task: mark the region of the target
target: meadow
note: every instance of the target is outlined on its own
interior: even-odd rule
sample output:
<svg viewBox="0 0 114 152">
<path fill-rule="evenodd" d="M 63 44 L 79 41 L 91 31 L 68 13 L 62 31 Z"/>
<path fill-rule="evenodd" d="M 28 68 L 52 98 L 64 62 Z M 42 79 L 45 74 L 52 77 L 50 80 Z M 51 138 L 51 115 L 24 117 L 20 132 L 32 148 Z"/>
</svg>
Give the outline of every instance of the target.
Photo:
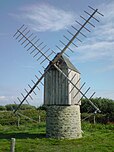
<svg viewBox="0 0 114 152">
<path fill-rule="evenodd" d="M 67 140 L 61 140 L 46 138 L 45 123 L 46 122 L 42 122 L 38 124 L 31 122 L 21 125 L 18 127 L 15 125 L 0 125 L 0 152 L 9 152 L 10 150 L 10 146 L 11 138 L 16 138 L 16 147 L 15 152 L 93 152 L 91 151 L 98 152 L 114 152 L 114 125 L 112 124 L 95 124 L 84 122 L 82 123 L 83 137 L 79 139 Z"/>
<path fill-rule="evenodd" d="M 82 125 L 83 137 L 79 139 L 67 140 L 60 140 L 48 138 L 46 138 L 46 122 L 45 124 L 46 117 L 46 113 L 45 108 L 41 107 L 37 109 L 35 107 L 26 105 L 22 105 L 21 109 L 19 112 L 23 115 L 28 117 L 25 117 L 19 116 L 13 114 L 12 110 L 12 106 L 17 106 L 15 105 L 6 105 L 5 107 L 1 106 L 0 109 L 0 152 L 9 152 L 10 150 L 11 138 L 15 138 L 16 139 L 16 143 L 15 152 L 93 152 L 91 151 L 98 152 L 114 152 L 114 102 L 110 100 L 106 99 L 101 99 L 100 103 L 97 99 L 93 99 L 100 109 L 101 109 L 102 113 L 98 114 L 96 114 L 96 122 L 97 123 L 93 124 L 94 120 L 93 114 L 91 117 L 91 113 L 87 113 L 87 111 L 93 112 L 92 111 L 94 110 L 90 108 L 86 101 L 82 102 L 81 111 L 82 115 L 81 113 L 82 120 L 87 120 L 82 122 Z M 29 117 L 36 121 L 31 121 L 31 119 L 26 118 Z M 40 120 L 38 123 L 39 117 L 40 115 Z M 89 119 L 84 119 L 87 118 Z"/>
</svg>

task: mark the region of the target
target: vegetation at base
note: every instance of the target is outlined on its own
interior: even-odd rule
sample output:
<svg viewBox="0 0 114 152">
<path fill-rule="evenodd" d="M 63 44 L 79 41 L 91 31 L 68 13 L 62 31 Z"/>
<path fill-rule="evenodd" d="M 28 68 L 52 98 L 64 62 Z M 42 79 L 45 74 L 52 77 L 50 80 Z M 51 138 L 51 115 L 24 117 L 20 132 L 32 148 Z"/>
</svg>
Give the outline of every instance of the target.
<svg viewBox="0 0 114 152">
<path fill-rule="evenodd" d="M 95 117 L 95 121 L 98 123 L 106 124 L 109 123 L 114 123 L 114 101 L 110 99 L 100 98 L 94 98 L 90 100 L 101 110 L 101 113 L 94 114 L 95 109 L 91 106 L 87 100 L 85 99 L 82 100 L 81 111 L 81 116 L 82 120 L 85 120 L 89 122 L 93 122 L 94 120 L 94 115 Z M 33 106 L 25 104 L 23 104 L 18 112 L 21 113 L 21 114 L 31 118 L 36 121 L 38 121 L 40 115 L 40 117 L 41 121 L 45 121 L 46 117 L 46 107 L 42 106 L 41 106 L 37 108 Z M 12 111 L 11 111 L 13 106 L 13 109 L 16 109 L 18 105 L 12 104 L 11 104 L 4 106 L 0 106 L 0 124 L 5 125 L 16 125 L 18 122 L 18 115 L 14 115 Z M 28 119 L 21 116 L 20 123 L 21 124 L 27 123 Z"/>
<path fill-rule="evenodd" d="M 32 106 L 24 105 L 21 108 L 18 112 L 31 118 L 36 121 L 33 122 L 26 117 L 25 117 L 17 115 L 14 115 L 11 108 L 13 107 L 15 110 L 15 105 L 11 105 L 1 106 L 0 109 L 0 152 L 6 152 L 10 151 L 10 144 L 11 138 L 16 138 L 16 152 L 26 152 L 24 151 L 31 152 L 64 152 L 92 152 L 90 151 L 99 152 L 113 152 L 114 150 L 114 123 L 113 125 L 114 119 L 114 103 L 112 100 L 106 99 L 92 99 L 92 102 L 97 105 L 102 112 L 99 114 L 93 115 L 94 109 L 87 103 L 89 102 L 84 99 L 83 99 L 81 108 L 82 116 L 82 120 L 86 118 L 86 122 L 84 121 L 82 122 L 83 138 L 70 140 L 61 140 L 46 138 L 46 123 L 45 125 L 46 114 L 45 107 L 42 107 L 36 108 Z M 94 115 L 96 120 L 96 124 L 93 124 L 94 117 Z M 42 122 L 38 122 L 39 117 L 40 115 L 40 121 Z M 91 122 L 93 123 L 88 123 Z"/>
<path fill-rule="evenodd" d="M 6 107 L 4 106 L 0 106 L 0 111 L 5 111 L 6 109 Z"/>
<path fill-rule="evenodd" d="M 103 98 L 92 98 L 91 101 L 100 109 L 102 114 L 107 114 L 108 113 L 109 114 L 114 113 L 114 100 Z M 87 99 L 82 99 L 81 106 L 81 113 L 85 113 L 90 112 L 88 113 L 93 113 L 95 110 L 88 101 Z"/>
<path fill-rule="evenodd" d="M 37 124 L 33 123 L 29 123 L 24 125 L 20 125 L 19 129 L 18 127 L 14 125 L 12 126 L 10 125 L 0 126 L 0 152 L 6 152 L 10 151 L 10 139 L 12 138 L 16 138 L 16 152 L 26 152 L 24 151 L 31 152 L 78 152 L 92 152 L 90 151 L 99 152 L 113 152 L 114 148 L 114 125 L 108 124 L 107 125 L 103 124 L 96 124 L 96 125 L 89 123 L 83 122 L 82 125 L 83 134 L 83 138 L 70 140 L 61 140 L 46 138 L 45 133 L 45 123 L 44 122 Z"/>
<path fill-rule="evenodd" d="M 16 104 L 9 104 L 5 106 L 7 111 L 11 111 L 17 109 L 17 107 L 20 105 Z M 28 104 L 22 104 L 20 108 L 20 110 L 32 109 L 36 109 L 36 107 Z"/>
<path fill-rule="evenodd" d="M 95 114 L 91 113 L 82 113 L 81 116 L 82 120 L 85 120 L 92 123 L 94 122 L 94 117 L 95 115 L 95 121 L 98 123 L 106 124 L 109 123 L 113 123 L 114 125 L 114 113 L 109 114 L 111 115 L 107 114 L 100 114 L 98 113 L 94 115 Z"/>
<path fill-rule="evenodd" d="M 85 119 L 90 122 L 94 122 L 93 121 L 95 115 L 95 119 L 97 123 L 102 123 L 104 124 L 114 122 L 114 101 L 110 99 L 100 98 L 92 98 L 91 100 L 101 111 L 101 113 L 98 113 L 94 115 L 95 110 L 90 104 L 87 99 L 83 99 L 82 101 L 81 110 L 81 114 L 82 120 Z"/>
<path fill-rule="evenodd" d="M 27 117 L 31 118 L 33 120 L 38 122 L 39 117 L 40 115 L 40 121 L 45 121 L 46 113 L 44 110 L 28 109 L 24 110 L 19 110 L 17 114 L 16 115 L 12 112 L 14 111 L 1 111 L 0 114 L 0 124 L 3 125 L 17 125 L 18 123 L 18 121 L 20 117 L 20 121 L 19 123 L 21 124 L 25 124 L 29 122 L 30 121 Z M 18 115 L 18 113 L 25 116 L 25 117 Z"/>
</svg>

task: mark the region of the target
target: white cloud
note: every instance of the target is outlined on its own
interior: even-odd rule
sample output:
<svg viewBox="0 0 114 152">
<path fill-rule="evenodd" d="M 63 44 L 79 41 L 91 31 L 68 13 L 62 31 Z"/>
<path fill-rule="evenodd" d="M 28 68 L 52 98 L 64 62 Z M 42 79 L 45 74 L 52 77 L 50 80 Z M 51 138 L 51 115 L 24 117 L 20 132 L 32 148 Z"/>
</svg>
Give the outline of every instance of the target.
<svg viewBox="0 0 114 152">
<path fill-rule="evenodd" d="M 104 72 L 112 71 L 113 70 L 114 72 L 114 61 L 113 63 L 108 65 L 105 67 L 103 67 L 95 71 L 99 73 Z"/>
<path fill-rule="evenodd" d="M 14 16 L 16 17 L 21 19 L 21 20 L 23 19 L 33 30 L 38 31 L 56 31 L 66 28 L 74 21 L 74 17 L 73 13 L 59 9 L 55 8 L 55 7 L 48 4 L 46 4 L 42 3 L 42 4 L 33 5 L 25 7 L 21 9 L 21 13 L 19 15 L 15 14 L 9 14 Z"/>
<path fill-rule="evenodd" d="M 5 96 L 1 95 L 0 98 L 0 105 L 3 105 L 13 103 L 13 102 L 16 97 L 7 95 L 8 96 Z"/>
<path fill-rule="evenodd" d="M 4 96 L 0 96 L 0 100 L 3 100 L 7 98 Z"/>
<path fill-rule="evenodd" d="M 102 41 L 101 42 L 97 41 L 96 43 L 96 41 L 94 42 L 89 44 L 85 44 L 78 49 L 80 55 L 79 56 L 77 60 L 84 62 L 87 61 L 102 59 L 105 59 L 103 58 L 110 60 L 111 62 L 114 58 L 114 50 L 112 49 L 114 46 L 114 42 Z"/>
</svg>

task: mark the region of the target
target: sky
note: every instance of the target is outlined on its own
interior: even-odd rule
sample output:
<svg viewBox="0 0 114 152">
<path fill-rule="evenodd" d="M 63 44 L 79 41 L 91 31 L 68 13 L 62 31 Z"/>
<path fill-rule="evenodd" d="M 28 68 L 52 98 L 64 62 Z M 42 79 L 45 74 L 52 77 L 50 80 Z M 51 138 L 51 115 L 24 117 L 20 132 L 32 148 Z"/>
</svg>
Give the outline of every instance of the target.
<svg viewBox="0 0 114 152">
<path fill-rule="evenodd" d="M 95 28 L 88 25 L 88 27 L 91 31 L 90 33 L 85 30 L 82 30 L 87 37 L 86 39 L 80 35 L 79 38 L 83 41 L 82 43 L 75 41 L 79 48 L 77 48 L 72 45 L 71 47 L 75 53 L 66 52 L 70 57 L 70 61 L 74 64 L 81 74 L 81 83 L 86 82 L 86 85 L 84 89 L 91 87 L 90 93 L 96 91 L 95 97 L 109 98 L 114 100 L 114 35 L 114 0 L 63 0 L 59 1 L 45 0 L 21 0 L 17 1 L 11 0 L 0 0 L 0 105 L 4 105 L 16 102 L 18 103 L 17 97 L 21 98 L 21 93 L 25 94 L 24 88 L 27 88 L 27 84 L 33 85 L 32 80 L 36 81 L 35 75 L 40 76 L 39 69 L 41 68 L 39 63 L 23 48 L 13 36 L 17 29 L 24 24 L 43 42 L 56 52 L 61 52 L 56 48 L 56 44 L 61 47 L 59 40 L 66 42 L 62 35 L 69 37 L 67 30 L 74 32 L 71 26 L 80 27 L 74 20 L 82 21 L 80 15 L 85 16 L 84 10 L 91 12 L 91 9 L 88 8 L 88 5 L 98 9 L 105 16 L 96 15 L 100 22 L 98 23 L 94 21 Z M 37 95 L 33 98 L 34 100 L 30 101 L 30 104 L 37 106 L 41 105 L 43 102 L 43 89 L 40 85 L 41 90 L 36 90 Z"/>
</svg>

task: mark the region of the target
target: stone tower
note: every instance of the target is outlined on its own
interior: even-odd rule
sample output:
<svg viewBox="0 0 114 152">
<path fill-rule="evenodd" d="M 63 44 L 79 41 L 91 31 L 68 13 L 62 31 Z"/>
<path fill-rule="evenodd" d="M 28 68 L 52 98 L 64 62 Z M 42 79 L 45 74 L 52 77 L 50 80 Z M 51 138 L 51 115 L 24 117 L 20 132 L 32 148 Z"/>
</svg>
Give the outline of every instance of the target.
<svg viewBox="0 0 114 152">
<path fill-rule="evenodd" d="M 46 108 L 46 133 L 47 137 L 62 139 L 63 138 L 69 139 L 73 139 L 80 138 L 81 136 L 81 129 L 80 110 L 80 94 L 76 88 L 72 86 L 72 84 L 68 82 L 68 80 L 53 66 L 51 66 L 44 78 L 44 104 Z M 58 60 L 57 65 L 68 77 L 77 87 L 78 88 L 80 88 L 80 84 L 78 81 L 80 78 L 80 74 L 79 72 L 69 60 L 69 59 L 62 55 L 61 59 Z M 77 82 L 79 83 L 76 84 L 76 82 Z M 48 67 L 50 65 L 49 63 Z"/>
</svg>

